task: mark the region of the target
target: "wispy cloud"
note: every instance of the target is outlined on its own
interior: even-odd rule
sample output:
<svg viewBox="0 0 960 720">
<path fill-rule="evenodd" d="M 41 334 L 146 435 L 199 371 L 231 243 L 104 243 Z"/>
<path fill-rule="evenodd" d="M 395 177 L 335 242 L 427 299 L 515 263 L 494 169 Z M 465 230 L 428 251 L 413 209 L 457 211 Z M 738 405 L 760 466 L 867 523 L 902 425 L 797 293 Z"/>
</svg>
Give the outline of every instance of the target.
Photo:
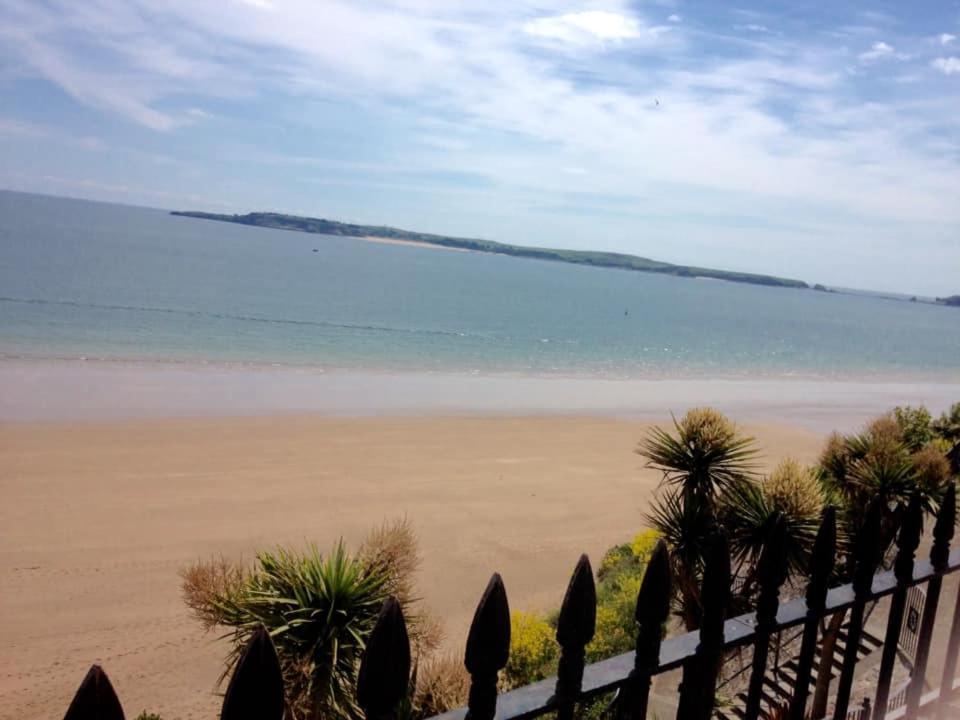
<svg viewBox="0 0 960 720">
<path fill-rule="evenodd" d="M 950 45 L 956 38 L 956 36 L 952 34 L 948 33 L 943 33 L 938 36 L 939 43 L 944 46 Z"/>
<path fill-rule="evenodd" d="M 889 59 L 906 60 L 910 59 L 910 54 L 895 51 L 894 47 L 883 41 L 879 41 L 873 43 L 868 51 L 860 53 L 858 57 L 862 63 L 870 63 L 876 61 Z"/>
<path fill-rule="evenodd" d="M 947 75 L 960 74 L 960 57 L 954 57 L 941 57 L 934 59 L 931 63 L 933 68 Z"/>
<path fill-rule="evenodd" d="M 470 5 L 449 0 L 325 0 L 321 12 L 315 0 L 234 0 L 228 8 L 213 0 L 6 0 L 0 4 L 0 66 L 16 68 L 17 76 L 42 81 L 174 155 L 209 157 L 210 193 L 229 192 L 214 176 L 227 154 L 231 159 L 229 183 L 247 182 L 254 203 L 272 182 L 278 199 L 301 192 L 286 170 L 298 166 L 334 169 L 323 187 L 355 189 L 322 197 L 344 216 L 365 203 L 388 203 L 386 191 L 363 196 L 362 186 L 411 190 L 392 206 L 398 224 L 434 217 L 429 188 L 460 183 L 464 169 L 485 179 L 460 188 L 464 204 L 446 208 L 450 230 L 475 235 L 522 231 L 527 241 L 564 241 L 668 243 L 680 235 L 709 245 L 712 228 L 684 219 L 694 207 L 701 214 L 765 214 L 776 227 L 794 226 L 802 216 L 818 215 L 825 236 L 866 239 L 906 223 L 915 239 L 935 220 L 941 225 L 960 227 L 958 154 L 960 99 L 943 93 L 944 75 L 957 74 L 959 61 L 928 28 L 912 34 L 894 19 L 852 12 L 819 25 L 773 16 L 763 5 L 705 16 L 684 5 L 684 16 L 622 0 L 492 0 Z M 629 227 L 620 203 L 617 224 L 592 223 L 586 235 L 568 220 L 556 228 L 537 208 L 554 207 L 572 191 L 635 198 Z M 784 235 L 733 253 L 751 267 L 803 252 Z M 495 208 L 505 216 L 495 225 L 480 208 Z M 314 181 L 302 203 L 318 202 Z M 244 143 L 244 151 L 223 148 L 227 142 Z M 671 218 L 641 225 L 646 215 Z M 733 230 L 723 240 L 740 243 Z"/>
</svg>

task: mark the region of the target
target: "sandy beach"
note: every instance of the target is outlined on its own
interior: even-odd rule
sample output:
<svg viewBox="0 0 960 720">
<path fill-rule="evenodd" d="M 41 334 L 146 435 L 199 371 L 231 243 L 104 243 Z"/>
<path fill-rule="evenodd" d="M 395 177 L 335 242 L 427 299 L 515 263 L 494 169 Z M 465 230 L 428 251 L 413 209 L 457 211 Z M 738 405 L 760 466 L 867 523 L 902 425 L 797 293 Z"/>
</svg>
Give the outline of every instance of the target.
<svg viewBox="0 0 960 720">
<path fill-rule="evenodd" d="M 340 537 L 355 545 L 371 527 L 387 519 L 408 516 L 419 536 L 424 560 L 418 585 L 427 605 L 443 620 L 451 647 L 463 637 L 473 607 L 491 571 L 503 573 L 514 608 L 541 608 L 558 602 L 578 553 L 586 551 L 597 561 L 606 547 L 629 538 L 642 525 L 644 508 L 658 480 L 632 451 L 646 424 L 612 419 L 567 418 L 325 419 L 311 416 L 95 423 L 7 424 L 0 426 L 2 509 L 0 630 L 5 638 L 0 665 L 0 717 L 30 720 L 60 715 L 90 663 L 103 663 L 131 715 L 147 709 L 169 718 L 215 718 L 219 702 L 213 693 L 224 648 L 187 616 L 179 597 L 178 570 L 193 559 L 221 553 L 231 557 L 249 557 L 257 547 L 315 541 L 325 548 Z M 753 427 L 771 463 L 785 453 L 812 460 L 821 442 L 815 434 L 797 428 Z"/>
<path fill-rule="evenodd" d="M 190 619 L 180 601 L 178 571 L 192 560 L 218 554 L 249 559 L 258 547 L 315 542 L 326 548 L 341 537 L 353 546 L 382 521 L 407 516 L 420 538 L 423 561 L 418 587 L 427 606 L 443 621 L 449 647 L 458 647 L 490 572 L 502 572 L 514 609 L 556 606 L 580 551 L 598 560 L 605 549 L 637 533 L 659 477 L 632 451 L 652 421 L 663 422 L 693 403 L 697 394 L 722 408 L 759 440 L 767 469 L 786 455 L 812 462 L 829 427 L 851 428 L 891 404 L 954 397 L 953 388 L 911 385 L 666 382 L 627 385 L 515 378 L 419 377 L 96 363 L 0 362 L 0 526 L 0 630 L 6 639 L 0 654 L 0 719 L 37 720 L 61 715 L 90 663 L 103 663 L 132 717 L 145 708 L 168 719 L 215 717 L 219 703 L 214 691 L 225 647 Z"/>
</svg>

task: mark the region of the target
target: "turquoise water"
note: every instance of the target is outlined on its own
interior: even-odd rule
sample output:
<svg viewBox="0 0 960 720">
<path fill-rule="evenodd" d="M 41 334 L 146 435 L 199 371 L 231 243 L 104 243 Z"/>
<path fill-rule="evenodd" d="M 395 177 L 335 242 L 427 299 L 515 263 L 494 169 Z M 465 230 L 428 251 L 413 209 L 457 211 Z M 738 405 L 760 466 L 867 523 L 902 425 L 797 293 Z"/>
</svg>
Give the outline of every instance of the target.
<svg viewBox="0 0 960 720">
<path fill-rule="evenodd" d="M 960 379 L 960 310 L 938 306 L 583 267 L 501 256 L 388 245 L 173 217 L 163 211 L 0 192 L 0 354 L 7 357 L 73 357 L 288 364 L 374 369 L 628 376 L 905 376 Z"/>
</svg>

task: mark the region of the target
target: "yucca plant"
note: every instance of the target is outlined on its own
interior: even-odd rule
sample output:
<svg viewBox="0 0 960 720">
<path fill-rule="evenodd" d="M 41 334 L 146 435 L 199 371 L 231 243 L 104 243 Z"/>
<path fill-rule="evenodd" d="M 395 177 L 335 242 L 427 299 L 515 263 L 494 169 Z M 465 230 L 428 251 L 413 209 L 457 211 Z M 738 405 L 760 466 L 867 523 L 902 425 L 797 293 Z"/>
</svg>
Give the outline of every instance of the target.
<svg viewBox="0 0 960 720">
<path fill-rule="evenodd" d="M 701 608 L 699 587 L 705 553 L 718 526 L 718 497 L 739 483 L 752 480 L 757 452 L 753 439 L 744 435 L 722 414 L 712 408 L 698 408 L 688 411 L 680 421 L 674 420 L 674 433 L 655 426 L 636 451 L 647 460 L 647 467 L 662 471 L 664 484 L 647 517 L 649 524 L 661 534 L 669 547 L 677 594 L 676 609 L 688 629 L 698 628 Z"/>
<path fill-rule="evenodd" d="M 696 408 L 687 412 L 679 422 L 674 419 L 674 434 L 659 427 L 653 427 L 648 436 L 640 445 L 636 452 L 647 459 L 647 467 L 662 471 L 665 483 L 681 486 L 686 494 L 694 494 L 709 498 L 730 485 L 754 472 L 757 452 L 753 438 L 740 434 L 736 426 L 721 413 L 711 408 Z"/>
<path fill-rule="evenodd" d="M 263 625 L 269 631 L 277 650 L 283 673 L 290 720 L 357 720 L 363 716 L 355 701 L 356 676 L 366 643 L 386 596 L 399 594 L 402 603 L 409 604 L 409 577 L 416 565 L 415 540 L 405 521 L 375 532 L 357 555 L 351 556 L 341 541 L 325 556 L 314 544 L 301 551 L 284 548 L 258 553 L 253 568 L 242 568 L 221 560 L 196 563 L 182 573 L 185 602 L 205 627 L 222 626 L 230 629 L 231 650 L 227 658 L 224 678 L 229 675 L 252 634 Z M 411 613 L 411 639 L 415 645 L 433 644 L 433 639 L 424 636 L 422 621 Z"/>
</svg>

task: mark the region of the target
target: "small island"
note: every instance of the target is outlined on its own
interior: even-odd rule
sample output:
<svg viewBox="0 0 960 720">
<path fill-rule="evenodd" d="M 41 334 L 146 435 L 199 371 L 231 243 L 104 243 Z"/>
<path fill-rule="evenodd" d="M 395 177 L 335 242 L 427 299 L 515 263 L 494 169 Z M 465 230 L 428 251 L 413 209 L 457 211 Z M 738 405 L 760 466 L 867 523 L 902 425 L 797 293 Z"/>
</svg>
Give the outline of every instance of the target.
<svg viewBox="0 0 960 720">
<path fill-rule="evenodd" d="M 936 302 L 943 305 L 955 307 L 960 307 L 960 295 L 954 295 L 941 298 L 936 298 Z"/>
<path fill-rule="evenodd" d="M 264 212 L 231 215 L 200 212 L 174 211 L 171 215 L 278 229 L 328 235 L 364 238 L 380 238 L 426 244 L 449 248 L 619 269 L 665 274 L 683 277 L 707 278 L 759 285 L 793 288 L 809 288 L 808 283 L 798 280 L 766 275 L 673 264 L 623 253 L 530 247 L 479 239 L 453 237 L 403 230 L 390 227 L 352 224 L 325 219 Z"/>
</svg>

